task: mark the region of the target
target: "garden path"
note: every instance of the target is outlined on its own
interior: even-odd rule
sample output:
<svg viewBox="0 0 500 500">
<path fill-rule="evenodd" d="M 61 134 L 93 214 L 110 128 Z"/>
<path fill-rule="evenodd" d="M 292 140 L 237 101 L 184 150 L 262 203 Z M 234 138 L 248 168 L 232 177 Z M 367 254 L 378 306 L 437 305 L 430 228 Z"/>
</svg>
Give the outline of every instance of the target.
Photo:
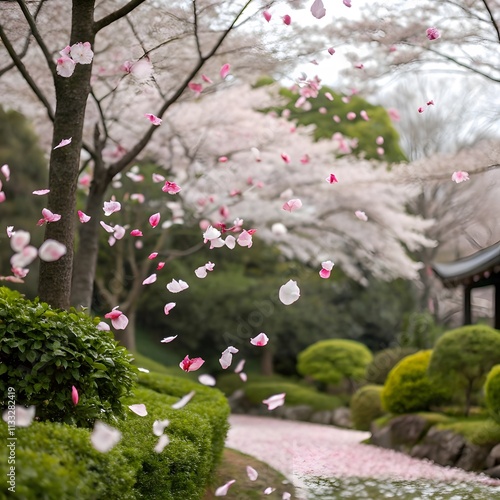
<svg viewBox="0 0 500 500">
<path fill-rule="evenodd" d="M 484 476 L 466 472 L 460 469 L 438 466 L 428 461 L 416 459 L 395 451 L 360 443 L 368 437 L 369 433 L 310 423 L 242 415 L 231 415 L 229 431 L 226 446 L 253 456 L 271 466 L 285 475 L 305 497 L 304 479 L 308 477 L 354 477 L 388 479 L 418 480 L 422 479 L 447 482 L 478 482 L 492 485 L 500 482 Z"/>
</svg>

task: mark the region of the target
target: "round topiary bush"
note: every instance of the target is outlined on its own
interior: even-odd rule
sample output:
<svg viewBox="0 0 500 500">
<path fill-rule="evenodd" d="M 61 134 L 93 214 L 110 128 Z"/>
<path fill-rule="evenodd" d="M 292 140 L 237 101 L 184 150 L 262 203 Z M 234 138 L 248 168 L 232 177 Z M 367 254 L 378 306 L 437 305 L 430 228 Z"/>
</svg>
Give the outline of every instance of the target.
<svg viewBox="0 0 500 500">
<path fill-rule="evenodd" d="M 366 385 L 358 390 L 353 396 L 350 404 L 352 420 L 355 429 L 366 431 L 370 429 L 371 422 L 385 413 L 382 405 L 381 394 L 384 386 L 376 385 Z"/>
<path fill-rule="evenodd" d="M 488 374 L 486 380 L 484 388 L 486 405 L 492 417 L 496 422 L 500 424 L 500 364 L 494 366 Z"/>
<path fill-rule="evenodd" d="M 387 348 L 376 353 L 372 361 L 368 366 L 366 372 L 366 381 L 371 384 L 383 385 L 385 382 L 389 373 L 397 363 L 407 356 L 415 353 L 417 349 L 410 347 L 398 347 Z"/>
<path fill-rule="evenodd" d="M 123 416 L 124 409 L 120 398 L 129 393 L 136 380 L 136 369 L 130 362 L 131 357 L 125 348 L 118 346 L 110 332 L 97 330 L 98 319 L 92 319 L 87 314 L 52 309 L 47 303 L 26 300 L 17 292 L 0 287 L 0 393 L 15 393 L 16 405 L 36 405 L 36 419 L 64 422 L 81 426 L 91 426 L 96 418 L 107 421 Z M 77 406 L 72 402 L 72 385 L 77 389 L 79 397 Z"/>
<path fill-rule="evenodd" d="M 437 383 L 429 379 L 427 372 L 432 354 L 432 350 L 424 350 L 408 356 L 399 362 L 390 372 L 385 383 L 382 393 L 382 403 L 385 410 L 397 414 L 409 413 L 419 411 L 424 411 L 429 410 L 431 406 L 444 402 L 447 398 L 447 391 Z"/>
<path fill-rule="evenodd" d="M 317 381 L 334 385 L 339 383 L 345 379 L 354 387 L 354 383 L 359 382 L 364 379 L 367 365 L 372 361 L 372 353 L 365 345 L 355 341 L 343 339 L 330 339 L 317 342 L 307 348 L 298 355 L 297 371 L 304 376 L 308 376 Z"/>
</svg>

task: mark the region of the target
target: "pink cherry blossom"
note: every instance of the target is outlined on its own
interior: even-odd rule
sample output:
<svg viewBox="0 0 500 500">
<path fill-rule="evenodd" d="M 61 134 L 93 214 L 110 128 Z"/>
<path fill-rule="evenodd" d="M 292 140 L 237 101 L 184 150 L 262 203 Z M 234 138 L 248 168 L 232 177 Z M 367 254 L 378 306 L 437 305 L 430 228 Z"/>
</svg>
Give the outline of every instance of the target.
<svg viewBox="0 0 500 500">
<path fill-rule="evenodd" d="M 284 24 L 286 25 L 290 25 L 291 23 L 291 16 L 289 15 L 284 15 L 282 18 Z"/>
<path fill-rule="evenodd" d="M 285 401 L 285 399 L 286 393 L 281 393 L 272 396 L 262 401 L 262 402 L 268 406 L 268 410 L 273 410 L 278 407 L 283 405 Z"/>
<path fill-rule="evenodd" d="M 79 395 L 77 390 L 75 386 L 72 386 L 72 401 L 75 406 L 78 404 L 79 399 Z"/>
<path fill-rule="evenodd" d="M 227 347 L 222 353 L 221 357 L 219 360 L 220 364 L 223 369 L 226 369 L 231 365 L 232 361 L 232 355 L 238 353 L 239 351 L 238 349 L 232 346 Z"/>
<path fill-rule="evenodd" d="M 40 226 L 46 223 L 56 222 L 60 220 L 61 219 L 61 215 L 57 214 L 55 214 L 45 207 L 42 211 L 43 218 L 38 221 L 36 225 Z"/>
<path fill-rule="evenodd" d="M 185 281 L 181 280 L 178 281 L 174 279 L 171 282 L 166 285 L 166 288 L 172 293 L 178 293 L 188 288 L 189 288 L 189 286 Z"/>
<path fill-rule="evenodd" d="M 74 60 L 67 56 L 63 56 L 57 59 L 56 71 L 59 76 L 67 78 L 72 76 L 74 72 L 76 64 Z"/>
<path fill-rule="evenodd" d="M 180 409 L 184 407 L 194 396 L 195 395 L 195 391 L 190 391 L 189 393 L 184 396 L 176 403 L 171 406 L 174 409 Z M 197 358 L 195 359 L 199 359 L 201 358 Z"/>
<path fill-rule="evenodd" d="M 189 89 L 193 91 L 197 95 L 201 94 L 203 88 L 201 84 L 193 82 L 190 82 L 188 85 Z"/>
<path fill-rule="evenodd" d="M 212 387 L 216 385 L 216 381 L 214 377 L 208 374 L 203 374 L 198 377 L 198 381 L 202 384 L 207 386 L 211 386 Z"/>
<path fill-rule="evenodd" d="M 223 65 L 220 70 L 220 75 L 221 79 L 225 79 L 228 75 L 230 71 L 230 65 L 227 63 Z"/>
<path fill-rule="evenodd" d="M 181 361 L 179 365 L 181 369 L 187 372 L 195 371 L 199 369 L 204 363 L 205 361 L 201 358 L 199 357 L 190 359 L 188 355 L 186 355 L 186 357 Z"/>
<path fill-rule="evenodd" d="M 76 63 L 83 64 L 91 64 L 94 54 L 91 48 L 91 44 L 88 42 L 80 42 L 71 46 L 71 57 Z"/>
<path fill-rule="evenodd" d="M 230 486 L 236 482 L 234 479 L 227 482 L 227 483 L 220 487 L 216 489 L 215 496 L 226 496 L 228 492 Z"/>
<path fill-rule="evenodd" d="M 108 202 L 104 202 L 103 210 L 105 215 L 106 216 L 110 216 L 111 214 L 121 210 L 121 204 L 116 201 L 112 200 Z"/>
<path fill-rule="evenodd" d="M 159 224 L 161 216 L 160 217 L 160 213 L 155 213 L 149 217 L 149 222 L 151 226 L 151 227 L 155 228 Z"/>
<path fill-rule="evenodd" d="M 250 342 L 252 345 L 259 346 L 266 346 L 269 341 L 269 339 L 265 333 L 259 333 L 256 337 L 251 339 Z"/>
<path fill-rule="evenodd" d="M 164 186 L 162 187 L 162 191 L 172 195 L 179 193 L 182 189 L 174 182 L 166 181 Z"/>
<path fill-rule="evenodd" d="M 266 21 L 269 22 L 270 22 L 272 15 L 269 11 L 263 11 L 263 15 Z"/>
<path fill-rule="evenodd" d="M 142 231 L 138 229 L 135 229 L 130 232 L 131 237 L 132 236 L 137 237 L 142 237 L 143 235 Z"/>
<path fill-rule="evenodd" d="M 302 203 L 300 199 L 292 199 L 286 202 L 285 202 L 283 206 L 282 207 L 283 210 L 291 212 L 294 210 L 300 209 L 302 207 Z"/>
<path fill-rule="evenodd" d="M 135 405 L 130 405 L 128 406 L 131 411 L 138 415 L 143 417 L 148 415 L 146 414 L 148 414 L 145 404 L 133 404 Z"/>
<path fill-rule="evenodd" d="M 61 148 L 68 145 L 72 142 L 72 138 L 67 138 L 69 139 L 64 139 L 60 141 L 60 142 L 56 147 L 55 145 L 54 150 L 60 148 Z"/>
<path fill-rule="evenodd" d="M 151 123 L 153 125 L 157 126 L 161 125 L 162 121 L 163 120 L 153 114 L 146 113 L 145 116 Z"/>
<path fill-rule="evenodd" d="M 43 189 L 39 190 L 36 190 L 32 192 L 32 194 L 40 196 L 48 194 L 51 191 L 48 189 Z"/>
<path fill-rule="evenodd" d="M 14 252 L 20 252 L 29 244 L 30 240 L 30 233 L 22 230 L 18 230 L 13 233 L 10 237 L 10 243 L 11 247 Z"/>
<path fill-rule="evenodd" d="M 325 16 L 326 12 L 322 0 L 314 0 L 314 1 L 311 7 L 311 12 L 314 17 L 318 19 L 320 19 Z"/>
<path fill-rule="evenodd" d="M 176 306 L 176 303 L 172 302 L 168 303 L 164 306 L 164 313 L 165 315 L 169 315 L 170 311 Z"/>
<path fill-rule="evenodd" d="M 4 164 L 0 169 L 0 170 L 4 176 L 7 182 L 10 180 L 10 169 L 8 165 L 9 164 Z"/>
<path fill-rule="evenodd" d="M 122 436 L 121 432 L 117 429 L 110 426 L 96 419 L 93 431 L 91 435 L 91 442 L 94 448 L 101 453 L 105 453 L 109 451 L 121 440 Z"/>
<path fill-rule="evenodd" d="M 440 33 L 437 28 L 433 27 L 431 27 L 426 30 L 426 35 L 428 39 L 432 41 L 437 39 L 441 37 Z"/>
<path fill-rule="evenodd" d="M 253 468 L 250 466 L 246 466 L 246 471 L 248 476 L 251 481 L 253 481 L 257 480 L 258 476 L 258 472 Z"/>
<path fill-rule="evenodd" d="M 334 174 L 330 174 L 328 178 L 325 180 L 331 184 L 336 183 L 338 183 L 338 180 Z"/>
<path fill-rule="evenodd" d="M 112 326 L 117 330 L 122 330 L 126 328 L 128 324 L 128 318 L 120 311 L 118 309 L 119 306 L 115 306 L 111 312 L 105 314 L 105 319 L 111 319 Z"/>
<path fill-rule="evenodd" d="M 453 173 L 451 178 L 453 182 L 459 183 L 470 180 L 469 179 L 469 174 L 465 171 L 457 171 Z"/>
<path fill-rule="evenodd" d="M 176 339 L 179 336 L 177 335 L 173 336 L 170 336 L 165 338 L 161 340 L 161 343 L 169 343 Z"/>
<path fill-rule="evenodd" d="M 151 274 L 151 275 L 144 280 L 143 280 L 142 284 L 144 285 L 148 285 L 153 283 L 156 282 L 157 278 L 157 275 L 155 274 Z"/>
<path fill-rule="evenodd" d="M 279 298 L 281 302 L 285 305 L 289 305 L 293 303 L 299 299 L 300 295 L 300 290 L 296 282 L 297 281 L 289 280 L 286 284 L 281 286 L 279 292 Z"/>
<path fill-rule="evenodd" d="M 91 218 L 91 217 L 87 215 L 82 211 L 78 210 L 78 216 L 81 223 L 87 223 Z"/>
<path fill-rule="evenodd" d="M 359 211 L 355 211 L 355 214 L 357 218 L 365 222 L 369 219 L 368 218 L 365 213 L 366 212 L 361 211 L 357 210 Z"/>
<path fill-rule="evenodd" d="M 47 239 L 39 248 L 38 252 L 40 259 L 46 262 L 52 262 L 57 260 L 63 256 L 67 253 L 67 249 L 65 245 L 55 240 L 51 239 Z"/>
<path fill-rule="evenodd" d="M 333 55 L 335 53 L 335 49 L 333 47 L 329 47 L 328 49 L 328 53 L 331 55 Z"/>
</svg>

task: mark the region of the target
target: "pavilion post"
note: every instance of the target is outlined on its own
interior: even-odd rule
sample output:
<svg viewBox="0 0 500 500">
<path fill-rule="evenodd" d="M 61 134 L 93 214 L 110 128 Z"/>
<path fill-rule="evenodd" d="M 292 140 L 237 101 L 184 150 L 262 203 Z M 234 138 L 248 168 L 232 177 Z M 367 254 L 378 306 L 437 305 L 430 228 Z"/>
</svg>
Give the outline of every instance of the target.
<svg viewBox="0 0 500 500">
<path fill-rule="evenodd" d="M 472 324 L 471 303 L 471 292 L 472 288 L 469 286 L 464 286 L 464 312 L 463 323 L 464 325 L 468 325 Z"/>
<path fill-rule="evenodd" d="M 494 309 L 494 328 L 500 330 L 500 282 L 495 283 L 495 290 Z"/>
</svg>

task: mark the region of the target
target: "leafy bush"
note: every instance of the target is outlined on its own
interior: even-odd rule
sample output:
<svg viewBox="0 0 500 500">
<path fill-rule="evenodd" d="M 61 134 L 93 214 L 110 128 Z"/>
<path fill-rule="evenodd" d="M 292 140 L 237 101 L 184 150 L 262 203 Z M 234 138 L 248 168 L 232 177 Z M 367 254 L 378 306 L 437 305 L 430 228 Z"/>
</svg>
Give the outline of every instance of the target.
<svg viewBox="0 0 500 500">
<path fill-rule="evenodd" d="M 500 332 L 486 325 L 479 324 L 466 326 L 446 332 L 437 342 L 434 349 L 429 368 L 429 375 L 435 379 L 444 380 L 451 387 L 462 390 L 465 398 L 465 414 L 468 415 L 471 406 L 474 393 L 478 393 L 485 381 L 486 375 L 494 365 L 500 363 Z"/>
<path fill-rule="evenodd" d="M 360 430 L 369 431 L 371 422 L 381 416 L 385 413 L 382 406 L 381 395 L 383 387 L 378 385 L 366 385 L 358 390 L 352 397 L 350 405 L 353 424 L 356 429 Z"/>
<path fill-rule="evenodd" d="M 16 429 L 16 494 L 25 500 L 40 500 L 67 499 L 90 500 L 105 498 L 115 499 L 194 500 L 201 498 L 220 460 L 228 427 L 227 420 L 229 409 L 227 402 L 219 391 L 192 382 L 156 374 L 148 374 L 142 377 L 145 384 L 156 387 L 159 392 L 141 385 L 134 388 L 134 395 L 125 398 L 125 405 L 145 403 L 148 414 L 143 418 L 127 410 L 127 417 L 113 423 L 122 433 L 122 440 L 108 453 L 99 453 L 90 444 L 90 430 L 53 422 L 33 422 L 30 427 Z M 153 421 L 166 419 L 171 422 L 164 432 L 171 441 L 160 454 L 153 450 L 159 439 L 152 432 Z M 197 391 L 194 397 L 183 409 L 173 410 L 170 406 L 191 390 Z M 0 437 L 7 443 L 7 425 L 0 425 Z M 0 498 L 7 494 L 8 481 L 1 481 Z M 4 478 L 8 465 L 6 459 L 0 463 L 0 472 Z"/>
<path fill-rule="evenodd" d="M 337 396 L 323 394 L 314 389 L 290 382 L 250 382 L 244 388 L 245 394 L 247 398 L 251 403 L 261 405 L 263 400 L 274 394 L 286 393 L 285 402 L 286 406 L 307 405 L 317 411 L 322 410 L 334 409 L 343 405 L 343 401 Z"/>
<path fill-rule="evenodd" d="M 398 414 L 429 410 L 434 405 L 441 403 L 447 399 L 447 391 L 439 384 L 430 380 L 427 374 L 428 368 L 432 354 L 432 350 L 424 350 L 408 356 L 399 362 L 390 372 L 385 383 L 382 393 L 382 403 L 385 410 L 393 413 Z"/>
<path fill-rule="evenodd" d="M 317 342 L 313 344 L 299 354 L 297 369 L 299 373 L 305 376 L 309 376 L 315 380 L 321 382 L 334 385 L 339 383 L 344 379 L 348 379 L 353 389 L 354 383 L 360 381 L 365 377 L 366 368 L 373 358 L 369 349 L 361 343 L 355 341 L 342 339 L 330 339 Z"/>
<path fill-rule="evenodd" d="M 389 373 L 397 363 L 407 356 L 416 352 L 416 349 L 411 347 L 392 347 L 380 351 L 375 354 L 372 361 L 368 366 L 366 370 L 366 381 L 371 384 L 382 385 L 384 384 Z"/>
<path fill-rule="evenodd" d="M 26 300 L 17 292 L 0 287 L 0 393 L 6 393 L 8 387 L 15 387 L 16 401 L 18 405 L 36 405 L 38 419 L 65 422 L 89 427 L 97 417 L 102 420 L 111 420 L 123 414 L 123 405 L 120 398 L 129 393 L 136 378 L 135 369 L 130 362 L 130 357 L 126 350 L 115 342 L 111 332 L 101 331 L 95 327 L 99 319 L 91 319 L 87 314 L 55 310 L 45 303 Z M 79 391 L 79 403 L 75 407 L 71 398 L 72 385 Z"/>
<path fill-rule="evenodd" d="M 496 422 L 500 424 L 500 364 L 494 366 L 489 373 L 486 380 L 484 388 L 486 404 L 491 416 Z"/>
</svg>

